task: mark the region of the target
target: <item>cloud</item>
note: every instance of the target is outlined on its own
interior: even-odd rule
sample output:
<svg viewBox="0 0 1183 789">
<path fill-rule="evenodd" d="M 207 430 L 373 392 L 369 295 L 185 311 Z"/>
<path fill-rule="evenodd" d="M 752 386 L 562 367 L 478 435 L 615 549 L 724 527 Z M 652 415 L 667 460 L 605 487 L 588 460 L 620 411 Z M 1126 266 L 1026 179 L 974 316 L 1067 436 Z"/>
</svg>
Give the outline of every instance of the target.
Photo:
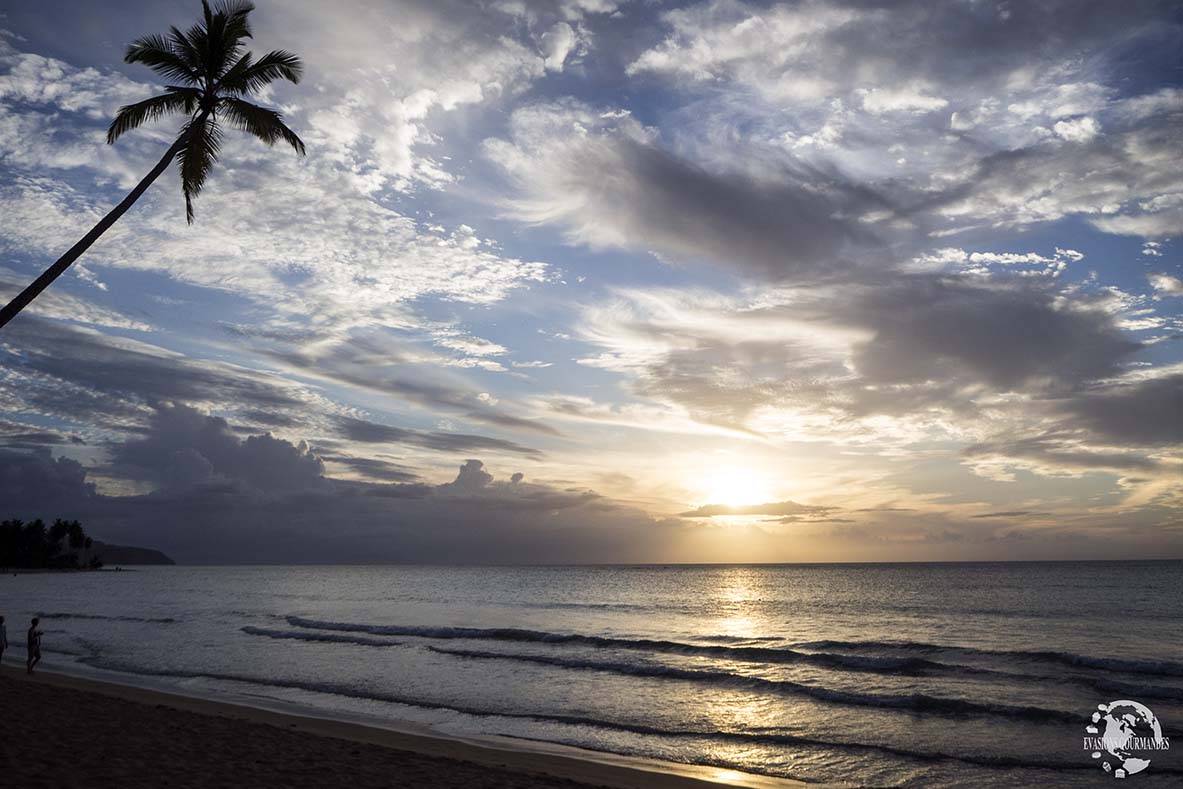
<svg viewBox="0 0 1183 789">
<path fill-rule="evenodd" d="M 397 397 L 429 409 L 457 413 L 473 421 L 509 429 L 522 430 L 544 435 L 559 435 L 557 430 L 536 420 L 512 414 L 492 403 L 464 382 L 440 370 L 434 359 L 419 357 L 385 335 L 364 335 L 340 340 L 265 352 L 271 358 L 296 373 L 319 377 L 386 395 Z"/>
<path fill-rule="evenodd" d="M 192 229 L 182 223 L 175 174 L 170 172 L 34 308 L 0 333 L 0 464 L 14 481 L 0 500 L 12 513 L 86 517 L 109 539 L 160 545 L 188 560 L 493 561 L 830 559 L 1103 554 L 1114 545 L 1171 545 L 1152 530 L 1178 528 L 1178 419 L 1176 236 L 1183 232 L 1182 91 L 1169 84 L 1180 26 L 1170 2 L 886 3 L 863 0 L 769 4 L 711 0 L 675 7 L 607 1 L 353 3 L 347 14 L 325 4 L 263 0 L 255 23 L 259 50 L 291 45 L 308 59 L 308 79 L 266 94 L 310 145 L 302 160 L 231 134 Z M 115 107 L 157 91 L 147 70 L 111 63 L 110 44 L 156 28 L 175 11 L 155 6 L 98 14 L 75 2 L 79 30 L 57 37 L 52 58 L 25 12 L 9 14 L 25 35 L 0 36 L 0 291 L 13 292 L 94 223 L 160 156 L 176 126 L 141 130 L 108 147 L 101 132 Z M 777 456 L 770 496 L 815 502 L 816 512 L 773 501 L 749 518 L 661 520 L 603 494 L 621 494 L 660 514 L 703 500 L 697 464 Z M 17 491 L 42 480 L 55 501 Z"/>
<path fill-rule="evenodd" d="M 817 275 L 844 267 L 842 255 L 858 244 L 871 243 L 873 237 L 863 226 L 837 215 L 867 201 L 866 197 L 840 183 L 825 183 L 786 168 L 763 180 L 741 171 L 712 171 L 662 148 L 651 133 L 627 115 L 596 111 L 585 105 L 567 102 L 521 108 L 513 113 L 511 140 L 486 140 L 485 150 L 512 178 L 521 195 L 509 206 L 514 217 L 533 224 L 554 223 L 565 228 L 570 241 L 597 247 L 620 247 L 650 250 L 678 261 L 710 260 L 766 277 Z"/>
<path fill-rule="evenodd" d="M 456 479 L 452 482 L 447 484 L 448 489 L 463 493 L 477 492 L 489 485 L 494 479 L 492 475 L 484 470 L 483 464 L 480 460 L 471 459 L 464 462 Z"/>
<path fill-rule="evenodd" d="M 715 504 L 701 506 L 693 510 L 681 513 L 680 517 L 693 518 L 706 518 L 720 516 L 758 515 L 787 516 L 806 516 L 817 518 L 839 509 L 835 507 L 803 505 L 792 501 L 782 501 L 750 505 L 734 506 Z"/>
<path fill-rule="evenodd" d="M 0 450 L 0 501 L 9 502 L 10 513 L 13 507 L 26 507 L 30 501 L 53 502 L 85 502 L 95 498 L 95 485 L 86 481 L 86 472 L 82 465 L 76 461 L 65 457 L 53 457 L 49 448 L 41 448 L 30 452 L 19 452 L 6 449 Z"/>
<path fill-rule="evenodd" d="M 1088 215 L 1104 232 L 1156 236 L 1179 232 L 1178 211 L 1141 207 L 1179 190 L 1183 177 L 1173 141 L 1181 109 L 1173 87 L 1158 88 L 1154 65 L 1166 41 L 1180 31 L 1165 3 L 1116 6 L 1099 1 L 1070 7 L 1058 2 L 1033 2 L 999 11 L 962 4 L 887 3 L 813 2 L 768 7 L 729 0 L 716 0 L 665 12 L 666 39 L 634 58 L 628 73 L 671 83 L 694 98 L 678 116 L 678 141 L 694 140 L 714 159 L 761 160 L 776 146 L 815 167 L 822 180 L 836 172 L 876 190 L 886 203 L 888 224 L 907 216 L 917 229 L 937 232 L 1049 222 L 1075 214 Z M 1122 96 L 1120 54 L 1124 46 L 1138 46 L 1149 55 L 1145 67 L 1151 93 Z"/>
<path fill-rule="evenodd" d="M 1053 432 L 1032 436 L 1019 436 L 969 445 L 962 451 L 966 458 L 994 459 L 1006 466 L 1033 468 L 1047 475 L 1094 470 L 1157 472 L 1163 471 L 1162 463 L 1137 452 L 1082 448 L 1072 433 Z"/>
<path fill-rule="evenodd" d="M 1056 122 L 1052 129 L 1056 135 L 1071 142 L 1088 142 L 1100 133 L 1100 127 L 1093 118 L 1085 116 L 1068 120 Z"/>
<path fill-rule="evenodd" d="M 342 435 L 352 441 L 363 443 L 404 443 L 444 452 L 462 452 L 485 451 L 503 452 L 537 458 L 542 456 L 541 451 L 509 441 L 484 436 L 436 431 L 420 431 L 380 424 L 351 417 L 341 417 L 338 422 Z"/>
<path fill-rule="evenodd" d="M 315 148 L 374 189 L 386 186 L 405 191 L 418 184 L 441 185 L 454 179 L 432 127 L 438 116 L 501 101 L 524 89 L 544 74 L 544 59 L 512 32 L 511 20 L 496 11 L 465 2 L 412 0 L 399 6 L 393 19 L 390 6 L 380 0 L 358 0 L 347 15 L 321 3 L 272 2 L 257 12 L 258 35 L 275 41 L 294 42 L 316 53 L 306 80 L 313 90 L 299 90 L 300 103 L 310 129 L 308 137 Z"/>
<path fill-rule="evenodd" d="M 148 332 L 153 327 L 142 321 L 131 318 L 113 310 L 101 307 L 88 300 L 74 295 L 67 290 L 68 280 L 44 292 L 26 308 L 24 314 L 77 322 L 103 327 Z M 10 270 L 0 269 L 0 299 L 6 303 L 29 284 L 26 278 Z M 72 273 L 78 275 L 87 270 L 76 263 Z"/>
<path fill-rule="evenodd" d="M 1070 419 L 1071 423 L 1089 431 L 1097 441 L 1120 447 L 1137 446 L 1183 446 L 1183 374 L 1173 374 L 1101 388 L 1082 394 L 1064 404 L 1061 409 Z"/>
<path fill-rule="evenodd" d="M 357 457 L 319 452 L 318 457 L 326 463 L 339 464 L 368 479 L 386 482 L 413 483 L 419 481 L 419 473 L 401 464 L 379 458 Z"/>
<path fill-rule="evenodd" d="M 834 437 L 861 421 L 883 425 L 880 416 L 929 417 L 935 412 L 972 418 L 975 403 L 1010 391 L 1042 396 L 1075 391 L 1092 381 L 1112 375 L 1141 347 L 1117 326 L 1114 315 L 1079 297 L 1069 298 L 1059 288 L 1031 278 L 904 274 L 825 288 L 789 288 L 778 293 L 754 288 L 748 296 L 728 299 L 684 291 L 657 293 L 623 292 L 614 300 L 587 310 L 582 337 L 607 352 L 584 362 L 628 374 L 638 394 L 678 405 L 698 421 L 764 432 L 777 423 L 776 412 L 792 414 L 793 436 Z"/>
<path fill-rule="evenodd" d="M 1183 281 L 1176 277 L 1163 273 L 1152 273 L 1147 275 L 1148 280 L 1155 291 L 1162 296 L 1183 296 Z"/>
<path fill-rule="evenodd" d="M 27 449 L 38 449 L 49 446 L 74 444 L 79 445 L 86 444 L 83 438 L 53 429 L 47 429 L 30 424 L 5 420 L 0 420 L 0 446 Z"/>
<path fill-rule="evenodd" d="M 868 381 L 881 384 L 918 383 L 939 380 L 986 384 L 996 391 L 1013 391 L 1035 383 L 1070 387 L 1115 373 L 1119 363 L 1141 347 L 1118 331 L 1111 316 L 1082 305 L 1057 306 L 1054 293 L 1041 288 L 1008 286 L 995 287 L 924 277 L 908 277 L 891 286 L 870 291 L 850 309 L 850 320 L 875 332 L 872 337 L 854 348 L 854 365 Z"/>
<path fill-rule="evenodd" d="M 546 69 L 553 71 L 562 71 L 569 54 L 574 50 L 577 40 L 575 32 L 570 25 L 563 22 L 556 22 L 540 39 L 544 52 Z"/>
<path fill-rule="evenodd" d="M 197 405 L 283 412 L 305 406 L 314 398 L 297 385 L 265 373 L 222 362 L 192 360 L 158 346 L 130 339 L 106 336 L 94 330 L 54 322 L 25 314 L 5 328 L 0 345 L 7 352 L 0 356 L 0 401 L 64 420 L 116 428 L 137 422 L 148 413 L 150 404 L 173 401 Z"/>
<path fill-rule="evenodd" d="M 479 460 L 467 460 L 453 482 L 437 485 L 341 481 L 312 475 L 317 459 L 300 446 L 259 435 L 236 443 L 220 419 L 183 411 L 168 411 L 150 427 L 147 438 L 112 449 L 124 463 L 166 463 L 145 470 L 163 485 L 147 495 L 109 496 L 96 493 L 80 463 L 63 458 L 52 459 L 47 449 L 33 454 L 0 449 L 0 509 L 15 517 L 78 517 L 86 523 L 88 531 L 108 541 L 157 547 L 182 562 L 248 563 L 357 562 L 607 562 L 655 560 L 676 556 L 677 524 L 657 521 L 636 509 L 591 493 L 516 480 L 498 483 Z M 270 472 L 250 467 L 251 461 L 275 463 Z"/>
<path fill-rule="evenodd" d="M 111 452 L 112 464 L 127 476 L 134 476 L 168 487 L 187 487 L 220 479 L 240 482 L 261 491 L 305 491 L 323 484 L 324 464 L 305 444 L 294 445 L 266 434 L 249 436 L 244 440 L 238 439 L 225 419 L 206 415 L 188 406 L 162 404 L 156 408 L 146 427 L 146 436 L 115 445 Z"/>
<path fill-rule="evenodd" d="M 1177 207 L 1154 201 L 1165 194 L 1175 193 L 1183 182 L 1183 170 L 1177 167 L 1167 123 L 1155 122 L 1091 138 L 1078 132 L 1070 145 L 1047 141 L 987 155 L 967 165 L 963 176 L 924 206 L 945 220 L 975 227 L 977 223 L 1024 225 L 1055 221 L 1074 214 L 1087 216 L 1093 226 L 1105 232 L 1149 236 L 1168 234 L 1180 226 Z"/>
<path fill-rule="evenodd" d="M 1040 86 L 1039 64 L 1062 76 L 1075 54 L 1100 48 L 1116 36 L 1151 39 L 1163 33 L 1168 3 L 1151 3 L 1120 7 L 1098 0 L 1089 3 L 1033 2 L 1006 7 L 1004 11 L 953 4 L 934 7 L 919 0 L 904 3 L 814 2 L 767 7 L 731 0 L 713 0 L 663 13 L 668 36 L 636 58 L 628 68 L 633 74 L 653 74 L 694 83 L 725 81 L 779 101 L 820 102 L 853 90 L 917 84 L 943 95 L 977 94 L 1007 85 L 1012 95 L 1031 92 Z M 1051 102 L 1056 111 L 1072 115 L 1071 95 Z M 957 90 L 940 91 L 942 85 L 956 86 Z"/>
<path fill-rule="evenodd" d="M 862 103 L 863 108 L 867 111 L 876 115 L 888 112 L 914 112 L 921 113 L 934 111 L 948 106 L 948 101 L 942 98 L 925 95 L 921 92 L 905 89 L 876 88 L 865 92 Z"/>
<path fill-rule="evenodd" d="M 307 140 L 310 155 L 303 159 L 273 151 L 239 134 L 228 134 L 219 166 L 201 200 L 196 230 L 180 222 L 179 186 L 171 169 L 86 255 L 81 274 L 113 268 L 154 271 L 188 284 L 239 294 L 272 312 L 272 321 L 318 315 L 320 324 L 341 329 L 402 317 L 400 304 L 428 295 L 463 302 L 489 304 L 546 275 L 545 264 L 500 255 L 494 243 L 459 221 L 448 227 L 391 208 L 391 193 L 413 182 L 443 183 L 451 180 L 432 159 L 411 153 L 417 144 L 432 141 L 425 122 L 432 108 L 451 109 L 524 84 L 542 72 L 541 59 L 523 48 L 513 54 L 501 38 L 478 33 L 481 16 L 461 3 L 450 17 L 432 3 L 402 9 L 398 35 L 408 37 L 398 59 L 434 61 L 435 70 L 419 71 L 391 61 L 388 35 L 366 28 L 362 21 L 383 11 L 381 4 L 368 4 L 343 17 L 307 3 L 259 15 L 259 36 L 308 33 L 308 43 L 354 32 L 349 61 L 318 57 L 310 83 L 348 78 L 351 90 L 283 87 L 285 119 Z M 151 167 L 167 145 L 168 125 L 138 131 L 110 147 L 102 140 L 106 124 L 117 105 L 143 98 L 157 90 L 119 75 L 27 53 L 0 51 L 0 133 L 0 157 L 10 170 L 0 190 L 0 251 L 41 262 L 61 254 L 60 239 L 81 237 Z M 320 122 L 334 126 L 355 124 L 358 135 L 346 142 Z M 243 222 L 242 195 L 250 193 L 256 222 Z M 440 46 L 470 33 L 462 46 Z M 413 87 L 403 82 L 410 75 L 424 84 Z"/>
</svg>

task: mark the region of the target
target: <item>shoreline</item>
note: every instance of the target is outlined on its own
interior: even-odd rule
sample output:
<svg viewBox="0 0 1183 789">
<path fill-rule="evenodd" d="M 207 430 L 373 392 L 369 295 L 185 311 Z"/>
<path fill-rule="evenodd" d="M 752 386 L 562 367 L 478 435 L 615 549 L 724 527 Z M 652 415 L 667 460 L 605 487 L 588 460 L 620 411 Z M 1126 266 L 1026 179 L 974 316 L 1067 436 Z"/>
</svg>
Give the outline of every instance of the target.
<svg viewBox="0 0 1183 789">
<path fill-rule="evenodd" d="M 28 685 L 23 690 L 50 697 L 84 694 L 103 720 L 120 720 L 124 725 L 116 736 L 131 752 L 150 753 L 134 743 L 150 725 L 144 719 L 161 715 L 182 729 L 207 732 L 208 754 L 217 755 L 219 729 L 248 727 L 248 739 L 261 743 L 272 740 L 270 754 L 278 758 L 277 748 L 290 747 L 300 753 L 341 750 L 342 743 L 381 749 L 387 761 L 432 761 L 438 769 L 480 774 L 494 786 L 560 786 L 563 782 L 616 789 L 715 789 L 725 786 L 771 789 L 805 786 L 802 782 L 738 772 L 731 770 L 663 762 L 589 751 L 569 746 L 541 743 L 518 743 L 509 738 L 463 739 L 261 707 L 45 670 L 28 677 L 20 666 L 0 665 L 0 685 L 16 691 L 15 685 Z M 463 781 L 439 774 L 427 784 L 446 785 Z M 20 745 L 20 736 L 9 734 L 1 750 Z M 73 712 L 66 699 L 56 699 L 54 709 Z M 172 764 L 174 770 L 197 770 L 198 765 Z M 87 729 L 86 722 L 76 722 L 67 729 Z"/>
</svg>

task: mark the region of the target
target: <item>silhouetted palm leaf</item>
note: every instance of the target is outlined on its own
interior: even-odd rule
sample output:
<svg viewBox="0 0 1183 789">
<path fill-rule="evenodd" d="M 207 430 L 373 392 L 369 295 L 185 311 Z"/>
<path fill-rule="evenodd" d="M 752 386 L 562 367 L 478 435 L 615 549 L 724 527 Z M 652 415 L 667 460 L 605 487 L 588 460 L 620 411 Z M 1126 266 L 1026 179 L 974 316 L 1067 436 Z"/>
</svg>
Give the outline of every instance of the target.
<svg viewBox="0 0 1183 789">
<path fill-rule="evenodd" d="M 300 59 L 292 53 L 282 50 L 276 50 L 268 53 L 257 62 L 252 62 L 250 53 L 245 54 L 232 68 L 225 73 L 220 81 L 223 91 L 232 93 L 245 94 L 256 92 L 272 82 L 283 78 L 296 84 L 301 80 L 303 67 Z"/>
<path fill-rule="evenodd" d="M 219 107 L 223 116 L 229 124 L 256 137 L 270 145 L 281 139 L 287 142 L 302 156 L 305 152 L 304 143 L 284 124 L 280 113 L 233 97 L 225 97 L 220 100 Z"/>
<path fill-rule="evenodd" d="M 128 47 L 124 60 L 129 63 L 142 63 L 168 80 L 182 82 L 192 85 L 198 82 L 200 75 L 194 62 L 190 60 L 189 53 L 179 51 L 174 41 L 160 35 L 149 35 L 136 40 Z"/>
<path fill-rule="evenodd" d="M 147 122 L 156 120 L 167 114 L 182 113 L 192 115 L 196 109 L 200 100 L 200 93 L 196 88 L 166 86 L 167 93 L 156 96 L 134 104 L 126 105 L 120 108 L 107 133 L 107 143 L 112 143 L 127 131 L 137 128 Z"/>
<path fill-rule="evenodd" d="M 185 143 L 177 155 L 180 165 L 183 192 L 186 203 L 186 215 L 188 223 L 192 223 L 194 216 L 193 201 L 203 188 L 206 179 L 219 154 L 222 138 L 222 131 L 212 115 L 202 115 L 192 120 L 183 128 L 182 133 Z"/>
</svg>

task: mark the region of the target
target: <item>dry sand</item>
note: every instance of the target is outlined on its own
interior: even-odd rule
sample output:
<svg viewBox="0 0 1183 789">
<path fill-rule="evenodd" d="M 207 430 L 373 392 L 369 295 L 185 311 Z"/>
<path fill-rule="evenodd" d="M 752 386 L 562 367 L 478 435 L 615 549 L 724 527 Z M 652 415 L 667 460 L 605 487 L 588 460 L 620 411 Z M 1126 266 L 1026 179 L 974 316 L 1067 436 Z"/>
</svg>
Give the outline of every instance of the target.
<svg viewBox="0 0 1183 789">
<path fill-rule="evenodd" d="M 602 786 L 623 789 L 719 789 L 719 781 L 751 787 L 781 787 L 799 784 L 734 773 L 668 766 L 662 771 L 647 768 L 655 765 L 623 766 L 557 754 L 510 749 L 247 707 L 40 671 L 32 677 L 10 665 L 0 669 L 0 785 L 18 787 L 358 787 L 472 787 L 476 789 L 552 789 Z"/>
</svg>

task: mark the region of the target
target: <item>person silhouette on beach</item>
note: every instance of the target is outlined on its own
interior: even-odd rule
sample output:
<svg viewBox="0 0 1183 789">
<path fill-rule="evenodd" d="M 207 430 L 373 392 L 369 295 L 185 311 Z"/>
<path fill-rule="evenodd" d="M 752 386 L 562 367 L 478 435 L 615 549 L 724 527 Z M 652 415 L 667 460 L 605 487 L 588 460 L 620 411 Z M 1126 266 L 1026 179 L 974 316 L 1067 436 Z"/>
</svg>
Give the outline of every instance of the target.
<svg viewBox="0 0 1183 789">
<path fill-rule="evenodd" d="M 0 662 L 2 662 L 4 652 L 8 646 L 6 626 L 4 617 L 0 615 Z"/>
<path fill-rule="evenodd" d="M 31 625 L 28 631 L 27 642 L 27 673 L 32 674 L 35 666 L 41 659 L 41 638 L 43 631 L 37 629 L 39 622 L 39 618 L 34 617 L 31 621 Z"/>
</svg>

